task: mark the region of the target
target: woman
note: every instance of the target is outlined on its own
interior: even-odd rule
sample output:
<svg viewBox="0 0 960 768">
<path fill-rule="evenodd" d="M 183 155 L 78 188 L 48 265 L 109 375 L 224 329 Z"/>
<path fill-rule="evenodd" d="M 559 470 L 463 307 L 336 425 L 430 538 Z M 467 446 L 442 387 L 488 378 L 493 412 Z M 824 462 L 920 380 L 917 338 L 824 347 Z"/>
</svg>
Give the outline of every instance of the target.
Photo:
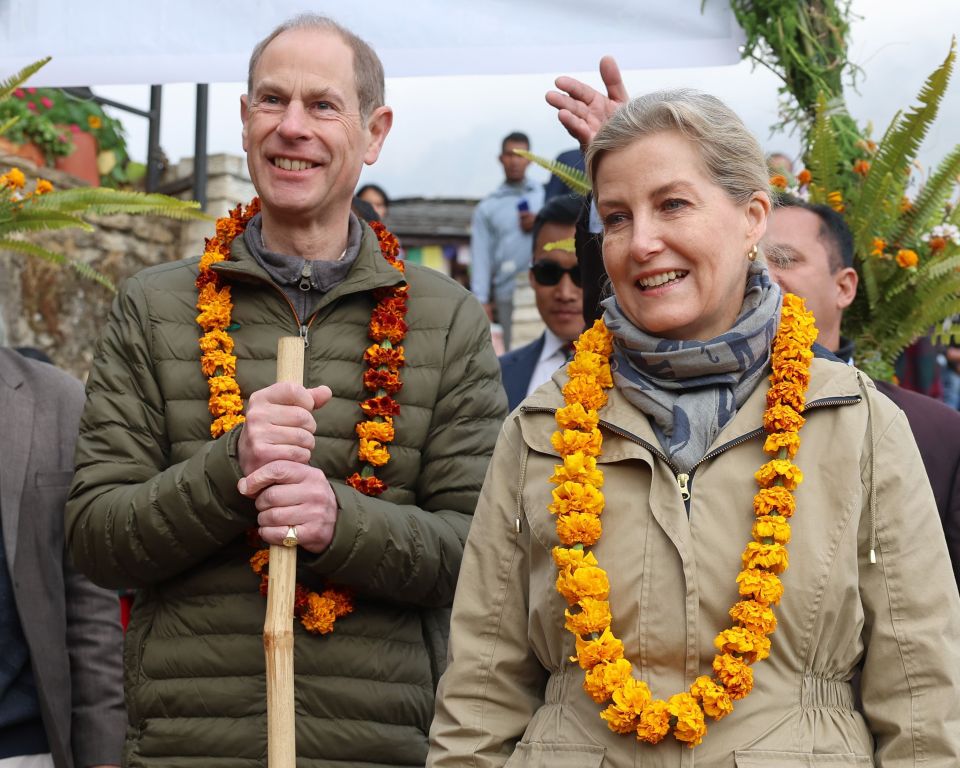
<svg viewBox="0 0 960 768">
<path fill-rule="evenodd" d="M 453 611 L 448 668 L 441 680 L 428 766 L 673 767 L 960 766 L 960 608 L 931 491 L 905 419 L 855 368 L 814 355 L 812 317 L 771 283 L 757 251 L 770 207 L 764 158 L 756 141 L 732 112 L 713 97 L 686 90 L 652 94 L 625 104 L 599 131 L 586 154 L 604 232 L 603 256 L 614 294 L 603 302 L 605 322 L 582 335 L 574 361 L 522 404 L 501 432 L 468 540 Z M 860 709 L 849 681 L 859 672 Z"/>
</svg>

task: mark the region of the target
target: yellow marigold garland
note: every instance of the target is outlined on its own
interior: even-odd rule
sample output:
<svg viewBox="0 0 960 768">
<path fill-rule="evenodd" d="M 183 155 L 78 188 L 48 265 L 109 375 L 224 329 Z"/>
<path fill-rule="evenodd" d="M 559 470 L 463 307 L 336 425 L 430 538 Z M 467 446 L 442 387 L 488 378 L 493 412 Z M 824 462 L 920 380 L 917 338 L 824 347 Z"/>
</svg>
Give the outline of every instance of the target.
<svg viewBox="0 0 960 768">
<path fill-rule="evenodd" d="M 584 689 L 595 702 L 608 705 L 600 714 L 610 729 L 656 745 L 672 731 L 676 739 L 693 747 L 701 742 L 706 732 L 705 715 L 718 720 L 733 711 L 733 702 L 748 695 L 753 686 L 752 664 L 768 657 L 776 619 L 772 607 L 780 602 L 784 589 L 778 575 L 788 567 L 789 518 L 796 511 L 792 493 L 804 476 L 791 461 L 798 448 L 816 328 L 801 299 L 789 293 L 784 298 L 780 324 L 772 349 L 772 372 L 763 423 L 767 434 L 763 450 L 774 457 L 755 474 L 759 487 L 753 503 L 755 518 L 753 538 L 742 555 L 743 569 L 736 579 L 741 600 L 729 611 L 735 625 L 720 632 L 714 642 L 718 650 L 713 663 L 713 676 L 700 676 L 689 689 L 665 700 L 653 698 L 647 683 L 636 679 L 619 639 L 612 634 L 608 576 L 587 547 L 594 545 L 602 533 L 603 475 L 595 460 L 603 448 L 597 411 L 607 403 L 606 390 L 613 386 L 609 362 L 613 337 L 600 319 L 575 343 L 576 355 L 567 368 L 570 379 L 563 389 L 566 405 L 555 413 L 558 427 L 551 440 L 562 459 L 550 480 L 556 485 L 549 511 L 556 516 L 557 535 L 564 546 L 554 547 L 553 557 L 558 569 L 556 588 L 573 610 L 565 611 L 565 628 L 575 635 L 576 659 L 585 672 Z"/>
<path fill-rule="evenodd" d="M 230 288 L 211 267 L 229 258 L 231 245 L 260 209 L 259 198 L 254 198 L 248 206 L 239 205 L 217 221 L 214 238 L 207 239 L 196 282 L 199 314 L 196 320 L 204 332 L 199 341 L 202 373 L 207 377 L 210 394 L 208 406 L 212 416 L 211 435 L 217 438 L 244 421 L 242 396 L 236 378 L 236 357 L 233 353 L 234 342 L 230 336 L 232 307 Z M 364 386 L 372 395 L 359 405 L 364 416 L 356 427 L 359 443 L 358 454 L 364 468 L 345 480 L 361 493 L 373 496 L 381 494 L 388 486 L 374 475 L 374 468 L 385 465 L 390 457 L 387 446 L 395 437 L 393 417 L 399 413 L 400 405 L 391 397 L 402 387 L 399 372 L 404 363 L 402 342 L 407 330 L 405 319 L 408 286 L 404 284 L 378 289 L 374 293 L 377 303 L 371 314 L 369 334 L 376 343 L 365 351 L 364 361 L 370 366 L 364 375 Z M 354 610 L 349 590 L 330 586 L 319 594 L 296 584 L 294 612 L 308 632 L 323 634 L 333 631 L 335 620 Z M 379 221 L 370 224 L 377 236 L 382 255 L 400 273 L 404 273 L 404 263 L 399 260 L 399 242 Z M 253 531 L 250 543 L 258 549 L 250 559 L 251 570 L 261 577 L 260 592 L 267 595 L 269 552 Z"/>
</svg>

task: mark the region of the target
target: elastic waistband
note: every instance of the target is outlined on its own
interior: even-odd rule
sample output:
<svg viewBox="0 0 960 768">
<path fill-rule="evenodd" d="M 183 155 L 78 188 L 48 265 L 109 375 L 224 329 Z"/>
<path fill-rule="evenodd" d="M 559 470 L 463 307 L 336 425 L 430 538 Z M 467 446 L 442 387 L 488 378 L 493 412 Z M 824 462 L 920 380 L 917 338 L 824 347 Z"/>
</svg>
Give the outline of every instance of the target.
<svg viewBox="0 0 960 768">
<path fill-rule="evenodd" d="M 836 708 L 854 710 L 854 699 L 852 686 L 848 682 L 809 676 L 805 676 L 802 683 L 801 702 L 803 708 Z"/>
</svg>

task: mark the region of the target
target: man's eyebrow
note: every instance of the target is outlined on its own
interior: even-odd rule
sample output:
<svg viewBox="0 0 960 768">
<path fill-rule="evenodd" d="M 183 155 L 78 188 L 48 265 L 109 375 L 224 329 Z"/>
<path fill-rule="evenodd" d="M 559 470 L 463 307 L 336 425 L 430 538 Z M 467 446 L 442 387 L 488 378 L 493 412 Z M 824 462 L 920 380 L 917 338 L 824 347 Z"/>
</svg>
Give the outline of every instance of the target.
<svg viewBox="0 0 960 768">
<path fill-rule="evenodd" d="M 802 256 L 802 253 L 791 245 L 783 243 L 769 243 L 764 246 L 769 257 L 774 259 L 778 258 Z"/>
</svg>

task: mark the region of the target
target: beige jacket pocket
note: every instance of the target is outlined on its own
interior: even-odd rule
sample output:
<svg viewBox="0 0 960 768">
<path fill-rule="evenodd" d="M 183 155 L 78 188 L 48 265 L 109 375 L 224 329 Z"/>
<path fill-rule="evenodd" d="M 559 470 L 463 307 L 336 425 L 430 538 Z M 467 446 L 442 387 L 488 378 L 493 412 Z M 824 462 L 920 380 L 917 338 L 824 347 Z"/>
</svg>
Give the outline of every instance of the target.
<svg viewBox="0 0 960 768">
<path fill-rule="evenodd" d="M 874 764 L 872 758 L 851 753 L 842 753 L 838 754 L 822 753 L 817 754 L 793 752 L 762 750 L 736 750 L 735 754 L 736 768 L 806 768 L 871 768 Z"/>
<path fill-rule="evenodd" d="M 576 744 L 553 744 L 534 742 L 519 742 L 514 752 L 503 768 L 601 768 L 606 748 L 601 746 Z"/>
</svg>

